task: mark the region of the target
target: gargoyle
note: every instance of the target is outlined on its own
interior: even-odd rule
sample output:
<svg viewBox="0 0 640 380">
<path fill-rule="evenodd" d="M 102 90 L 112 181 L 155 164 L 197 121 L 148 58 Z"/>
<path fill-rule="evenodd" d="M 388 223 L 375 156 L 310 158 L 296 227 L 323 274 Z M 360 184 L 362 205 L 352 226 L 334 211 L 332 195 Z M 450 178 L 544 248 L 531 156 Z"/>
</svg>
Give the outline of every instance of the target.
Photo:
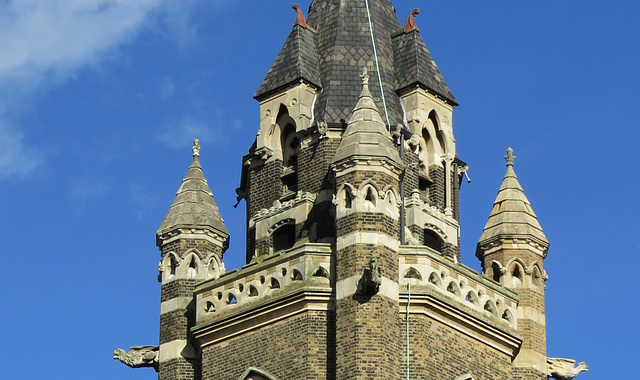
<svg viewBox="0 0 640 380">
<path fill-rule="evenodd" d="M 131 346 L 129 352 L 126 352 L 122 349 L 114 350 L 113 357 L 131 368 L 152 367 L 158 372 L 158 364 L 159 360 L 158 356 L 159 352 L 159 346 Z"/>
<path fill-rule="evenodd" d="M 547 357 L 547 367 L 548 365 L 547 377 L 559 380 L 572 379 L 576 377 L 580 372 L 584 371 L 588 371 L 588 367 L 585 362 L 581 362 L 576 366 L 574 367 L 576 361 L 574 359 L 562 358 L 555 358 Z"/>
<path fill-rule="evenodd" d="M 364 269 L 364 273 L 361 279 L 361 293 L 368 296 L 371 296 L 377 293 L 381 284 L 381 278 L 376 257 L 370 259 L 368 267 Z"/>
</svg>

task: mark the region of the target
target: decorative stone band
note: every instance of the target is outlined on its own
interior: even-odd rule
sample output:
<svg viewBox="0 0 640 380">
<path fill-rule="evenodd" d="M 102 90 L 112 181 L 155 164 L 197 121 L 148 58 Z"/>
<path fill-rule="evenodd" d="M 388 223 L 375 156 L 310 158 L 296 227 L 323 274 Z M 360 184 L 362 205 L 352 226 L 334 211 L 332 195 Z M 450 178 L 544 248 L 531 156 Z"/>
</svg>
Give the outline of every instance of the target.
<svg viewBox="0 0 640 380">
<path fill-rule="evenodd" d="M 355 244 L 370 244 L 383 246 L 395 251 L 397 251 L 400 245 L 399 240 L 388 235 L 375 232 L 355 232 L 339 237 L 337 239 L 336 247 L 338 251 Z"/>
<path fill-rule="evenodd" d="M 517 328 L 517 312 L 518 298 L 516 293 L 480 276 L 473 270 L 436 253 L 427 247 L 401 246 L 399 254 L 399 266 L 401 293 L 408 293 L 408 283 L 411 282 L 412 300 L 415 295 L 428 295 L 452 301 L 451 304 L 467 313 L 475 315 L 479 319 L 485 320 L 492 324 L 515 332 Z"/>
<path fill-rule="evenodd" d="M 174 340 L 160 345 L 159 350 L 159 362 L 166 362 L 170 360 L 177 359 L 194 358 L 193 348 L 189 345 L 188 345 L 186 340 Z"/>
<path fill-rule="evenodd" d="M 523 250 L 529 251 L 545 258 L 549 247 L 548 243 L 542 241 L 530 235 L 521 235 L 523 236 L 496 237 L 483 241 L 478 244 L 478 251 L 475 255 L 479 257 L 479 254 L 486 256 L 498 251 L 506 249 Z"/>
<path fill-rule="evenodd" d="M 386 174 L 393 177 L 397 177 L 402 173 L 402 168 L 400 168 L 391 162 L 385 159 L 373 159 L 370 157 L 356 157 L 340 163 L 334 166 L 334 172 L 344 175 L 354 172 L 360 172 L 364 171 L 369 172 L 378 172 Z"/>
<path fill-rule="evenodd" d="M 189 304 L 193 299 L 192 297 L 176 297 L 161 303 L 161 314 L 169 313 L 176 310 L 185 310 Z"/>
<path fill-rule="evenodd" d="M 164 245 L 180 239 L 187 240 L 205 240 L 224 249 L 228 246 L 229 241 L 228 236 L 222 233 L 216 232 L 216 230 L 207 228 L 177 228 L 168 231 L 164 231 L 162 234 L 157 236 L 158 241 Z"/>
<path fill-rule="evenodd" d="M 251 218 L 250 223 L 257 223 L 257 222 L 274 216 L 283 212 L 297 207 L 303 204 L 309 204 L 309 207 L 313 205 L 316 199 L 316 195 L 308 192 L 299 192 L 295 198 L 288 201 L 282 202 L 277 201 L 271 208 L 267 209 L 262 209 L 256 212 Z"/>
</svg>

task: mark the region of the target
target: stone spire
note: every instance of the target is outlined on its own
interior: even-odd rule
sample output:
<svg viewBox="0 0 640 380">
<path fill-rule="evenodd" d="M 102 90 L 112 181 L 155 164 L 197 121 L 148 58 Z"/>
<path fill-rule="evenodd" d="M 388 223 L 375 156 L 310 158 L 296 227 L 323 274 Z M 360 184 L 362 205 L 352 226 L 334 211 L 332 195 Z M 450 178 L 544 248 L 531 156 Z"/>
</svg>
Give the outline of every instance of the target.
<svg viewBox="0 0 640 380">
<path fill-rule="evenodd" d="M 534 238 L 535 242 L 548 248 L 549 243 L 525 194 L 518 180 L 513 167 L 514 157 L 512 148 L 508 148 L 505 158 L 507 162 L 507 170 L 487 222 L 480 238 L 478 246 L 483 245 L 488 242 L 498 238 Z M 479 249 L 476 255 L 480 255 Z"/>
<path fill-rule="evenodd" d="M 365 67 L 361 76 L 362 80 L 362 90 L 347 127 L 343 135 L 332 162 L 335 164 L 340 162 L 349 158 L 385 158 L 398 165 L 402 165 L 399 155 L 391 140 L 390 135 L 380 114 L 369 90 L 369 76 Z"/>
<path fill-rule="evenodd" d="M 182 228 L 212 228 L 213 232 L 221 235 L 228 239 L 229 234 L 225 226 L 205 177 L 198 159 L 200 152 L 199 140 L 195 138 L 192 150 L 193 154 L 193 160 L 185 176 L 173 202 L 170 208 L 157 232 L 158 237 L 162 236 L 170 231 Z"/>
</svg>

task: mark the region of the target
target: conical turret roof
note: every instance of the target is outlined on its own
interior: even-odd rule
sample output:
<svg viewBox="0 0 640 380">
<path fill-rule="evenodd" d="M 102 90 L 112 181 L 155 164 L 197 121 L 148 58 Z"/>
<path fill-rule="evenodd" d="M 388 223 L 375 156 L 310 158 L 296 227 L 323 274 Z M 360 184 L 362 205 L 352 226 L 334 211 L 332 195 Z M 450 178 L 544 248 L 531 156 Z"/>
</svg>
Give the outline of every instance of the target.
<svg viewBox="0 0 640 380">
<path fill-rule="evenodd" d="M 198 159 L 199 155 L 200 146 L 197 139 L 194 140 L 193 155 L 193 160 L 185 176 L 173 202 L 170 208 L 157 232 L 157 236 L 176 228 L 199 228 L 208 227 L 213 229 L 218 233 L 228 237 L 229 235 L 207 182 Z"/>
<path fill-rule="evenodd" d="M 507 170 L 485 227 L 479 241 L 479 245 L 498 237 L 503 238 L 530 237 L 535 238 L 536 242 L 548 246 L 548 241 L 526 196 L 518 180 L 513 167 L 513 150 L 509 148 L 505 157 L 507 161 Z"/>
<path fill-rule="evenodd" d="M 391 140 L 390 135 L 371 95 L 368 84 L 369 78 L 365 68 L 362 77 L 363 82 L 360 96 L 351 116 L 349 123 L 343 135 L 340 143 L 333 158 L 332 163 L 338 163 L 349 158 L 385 158 L 401 167 L 402 163 L 397 150 Z"/>
</svg>

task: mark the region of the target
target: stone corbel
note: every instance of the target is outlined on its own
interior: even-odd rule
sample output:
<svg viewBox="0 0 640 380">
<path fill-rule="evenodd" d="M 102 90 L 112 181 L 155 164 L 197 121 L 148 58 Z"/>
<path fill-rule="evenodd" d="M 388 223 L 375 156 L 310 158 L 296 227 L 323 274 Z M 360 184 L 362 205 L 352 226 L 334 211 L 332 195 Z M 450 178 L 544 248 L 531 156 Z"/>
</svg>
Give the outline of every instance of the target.
<svg viewBox="0 0 640 380">
<path fill-rule="evenodd" d="M 258 158 L 264 162 L 268 160 L 273 154 L 273 150 L 267 146 L 263 146 L 254 152 L 254 156 Z"/>
</svg>

